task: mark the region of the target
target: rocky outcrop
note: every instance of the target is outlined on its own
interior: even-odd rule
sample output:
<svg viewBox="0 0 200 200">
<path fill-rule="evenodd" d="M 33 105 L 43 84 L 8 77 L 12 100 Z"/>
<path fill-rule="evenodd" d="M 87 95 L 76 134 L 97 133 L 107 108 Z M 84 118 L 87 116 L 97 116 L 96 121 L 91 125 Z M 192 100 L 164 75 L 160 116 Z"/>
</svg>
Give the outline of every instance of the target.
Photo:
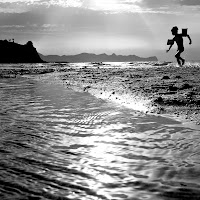
<svg viewBox="0 0 200 200">
<path fill-rule="evenodd" d="M 156 56 L 145 58 L 139 57 L 135 55 L 130 55 L 126 56 L 113 54 L 111 55 L 103 54 L 95 55 L 97 54 L 83 53 L 82 54 L 74 55 L 65 56 L 67 55 L 60 56 L 56 55 L 51 55 L 45 56 L 41 54 L 40 55 L 42 59 L 48 62 L 68 62 L 72 63 L 85 62 L 123 62 L 142 61 L 158 61 L 157 57 Z"/>
<path fill-rule="evenodd" d="M 46 62 L 42 60 L 39 55 L 36 49 L 31 41 L 28 42 L 24 45 L 18 44 L 14 42 L 10 42 L 6 40 L 0 40 L 0 63 L 42 63 Z"/>
</svg>

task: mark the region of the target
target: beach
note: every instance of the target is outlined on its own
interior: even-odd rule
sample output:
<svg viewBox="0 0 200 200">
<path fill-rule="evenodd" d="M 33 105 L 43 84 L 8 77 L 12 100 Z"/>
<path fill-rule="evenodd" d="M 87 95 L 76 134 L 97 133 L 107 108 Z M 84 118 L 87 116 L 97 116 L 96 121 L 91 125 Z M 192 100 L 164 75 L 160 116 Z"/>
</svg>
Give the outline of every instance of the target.
<svg viewBox="0 0 200 200">
<path fill-rule="evenodd" d="M 135 62 L 133 63 L 88 63 L 60 64 L 56 63 L 38 64 L 21 64 L 1 65 L 0 70 L 0 156 L 1 160 L 0 193 L 1 199 L 62 199 L 71 200 L 75 199 L 104 200 L 130 200 L 135 199 L 140 200 L 147 199 L 151 200 L 200 199 L 199 144 L 200 139 L 199 130 L 199 115 L 198 94 L 199 90 L 198 75 L 199 70 L 198 63 L 179 68 L 174 63 L 162 62 Z"/>
<path fill-rule="evenodd" d="M 175 63 L 165 62 L 134 62 L 132 63 L 104 63 L 76 64 L 67 68 L 59 69 L 61 71 L 65 71 L 65 75 L 61 75 L 67 86 L 76 90 L 81 90 L 92 94 L 99 98 L 106 99 L 133 109 L 148 113 L 161 114 L 169 114 L 179 119 L 193 122 L 199 125 L 200 121 L 200 85 L 199 87 L 200 79 L 200 63 L 186 63 L 184 66 L 180 67 Z"/>
<path fill-rule="evenodd" d="M 196 124 L 200 124 L 200 65 L 198 62 L 194 63 L 187 62 L 184 66 L 180 67 L 175 63 L 171 62 L 134 62 L 116 63 L 112 62 L 106 63 L 85 63 L 61 64 L 57 63 L 39 64 L 25 65 L 21 64 L 15 65 L 2 65 L 0 69 L 0 78 L 14 78 L 25 75 L 34 75 L 50 73 L 57 73 L 61 78 L 67 87 L 79 91 L 88 92 L 98 98 L 104 99 L 123 106 L 142 112 L 154 114 L 170 115 L 178 119 L 194 122 Z"/>
</svg>

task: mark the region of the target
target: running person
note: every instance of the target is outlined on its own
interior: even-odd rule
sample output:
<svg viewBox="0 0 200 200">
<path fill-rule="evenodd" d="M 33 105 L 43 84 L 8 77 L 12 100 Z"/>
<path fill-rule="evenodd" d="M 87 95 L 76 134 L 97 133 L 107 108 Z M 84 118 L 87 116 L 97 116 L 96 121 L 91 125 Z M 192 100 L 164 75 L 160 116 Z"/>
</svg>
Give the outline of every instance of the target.
<svg viewBox="0 0 200 200">
<path fill-rule="evenodd" d="M 172 35 L 176 36 L 173 38 L 173 42 L 177 42 L 176 43 L 178 47 L 177 52 L 175 56 L 179 65 L 179 66 L 184 65 L 185 61 L 183 58 L 181 58 L 180 54 L 184 51 L 183 38 L 184 36 L 182 34 L 178 34 L 178 27 L 176 26 L 171 29 Z M 186 38 L 187 36 L 190 42 L 188 43 L 191 44 L 192 44 L 192 42 L 190 37 L 187 33 Z M 172 43 L 169 48 L 166 52 L 170 52 L 169 51 L 173 45 L 173 43 Z M 182 60 L 182 64 L 181 62 Z"/>
</svg>

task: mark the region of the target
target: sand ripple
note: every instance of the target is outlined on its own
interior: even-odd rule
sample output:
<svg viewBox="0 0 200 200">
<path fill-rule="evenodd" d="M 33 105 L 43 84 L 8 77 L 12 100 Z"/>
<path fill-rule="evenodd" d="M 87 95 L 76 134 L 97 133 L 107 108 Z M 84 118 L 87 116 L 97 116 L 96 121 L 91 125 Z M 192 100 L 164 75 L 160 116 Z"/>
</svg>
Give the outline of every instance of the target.
<svg viewBox="0 0 200 200">
<path fill-rule="evenodd" d="M 1 199 L 105 199 L 157 199 L 161 200 L 172 199 L 200 199 L 199 143 L 200 139 L 199 131 L 188 127 L 181 123 L 170 118 L 142 113 L 94 97 L 86 92 L 76 92 L 67 88 L 61 81 L 53 81 L 53 76 L 44 75 L 40 77 L 8 79 L 0 79 L 0 128 L 1 132 L 0 139 L 0 167 L 1 171 L 0 180 L 0 195 Z"/>
</svg>

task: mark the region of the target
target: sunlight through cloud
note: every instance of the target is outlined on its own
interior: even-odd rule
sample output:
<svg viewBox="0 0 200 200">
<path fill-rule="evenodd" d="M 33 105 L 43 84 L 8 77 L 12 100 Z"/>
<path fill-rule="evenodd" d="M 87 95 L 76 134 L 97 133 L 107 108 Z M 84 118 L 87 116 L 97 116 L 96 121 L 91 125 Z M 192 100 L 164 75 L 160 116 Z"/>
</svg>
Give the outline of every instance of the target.
<svg viewBox="0 0 200 200">
<path fill-rule="evenodd" d="M 126 11 L 131 12 L 140 12 L 141 10 L 141 8 L 135 3 L 142 1 L 140 0 L 134 0 L 130 1 L 126 0 L 122 1 L 124 0 L 83 0 L 83 2 L 82 6 L 89 9 L 103 11 L 118 12 L 122 12 Z"/>
</svg>

